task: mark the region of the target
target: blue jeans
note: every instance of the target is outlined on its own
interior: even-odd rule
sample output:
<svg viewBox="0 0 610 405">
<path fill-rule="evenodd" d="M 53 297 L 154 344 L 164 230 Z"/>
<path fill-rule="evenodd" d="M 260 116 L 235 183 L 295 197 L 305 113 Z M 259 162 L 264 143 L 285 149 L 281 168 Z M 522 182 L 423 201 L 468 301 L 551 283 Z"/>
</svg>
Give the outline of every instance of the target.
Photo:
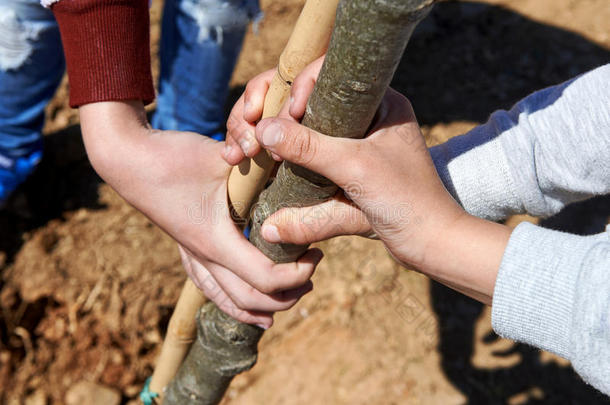
<svg viewBox="0 0 610 405">
<path fill-rule="evenodd" d="M 157 109 L 151 124 L 156 128 L 198 132 L 212 136 L 223 127 L 224 115 L 224 106 L 228 91 L 228 84 L 238 57 L 248 23 L 260 13 L 257 0 L 166 0 L 163 13 L 161 45 L 160 51 L 161 71 Z"/>
<path fill-rule="evenodd" d="M 161 72 L 157 110 L 152 120 L 152 126 L 161 129 L 186 130 L 206 134 L 218 139 L 222 137 L 221 130 L 224 119 L 224 106 L 233 69 L 239 54 L 248 23 L 260 13 L 257 0 L 166 0 L 162 24 L 161 49 Z M 52 13 L 40 5 L 38 0 L 1 0 L 0 5 L 0 202 L 36 167 L 42 152 L 42 128 L 44 121 L 44 108 L 52 97 L 63 76 L 65 65 L 58 27 Z"/>
</svg>

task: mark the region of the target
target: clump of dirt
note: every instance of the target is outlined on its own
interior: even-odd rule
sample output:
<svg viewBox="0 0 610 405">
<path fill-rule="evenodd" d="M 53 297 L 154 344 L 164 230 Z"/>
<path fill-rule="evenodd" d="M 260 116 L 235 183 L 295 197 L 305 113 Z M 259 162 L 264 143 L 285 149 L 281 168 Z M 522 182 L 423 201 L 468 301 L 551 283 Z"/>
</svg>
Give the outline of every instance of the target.
<svg viewBox="0 0 610 405">
<path fill-rule="evenodd" d="M 9 333 L 7 347 L 2 347 L 3 368 L 0 379 L 6 387 L 14 387 L 13 394 L 21 397 L 43 385 L 50 396 L 60 404 L 68 387 L 82 379 L 98 382 L 118 388 L 131 398 L 138 392 L 141 382 L 150 374 L 156 351 L 184 277 L 180 264 L 175 244 L 105 185 L 100 187 L 99 202 L 105 205 L 104 209 L 92 211 L 82 208 L 50 221 L 42 228 L 24 235 L 25 243 L 3 275 L 4 281 L 0 303 L 3 310 L 3 320 Z"/>
<path fill-rule="evenodd" d="M 171 311 L 184 280 L 175 243 L 116 195 L 89 167 L 80 137 L 77 114 L 67 106 L 68 89 L 65 81 L 47 109 L 46 154 L 40 169 L 20 191 L 11 209 L 0 213 L 0 404 L 62 404 L 86 390 L 111 389 L 108 397 L 118 397 L 122 403 L 137 403 L 137 394 L 153 367 Z M 604 398 L 582 382 L 566 362 L 551 355 L 499 338 L 491 330 L 489 309 L 397 265 L 379 242 L 344 237 L 320 244 L 327 255 L 314 277 L 315 290 L 290 311 L 276 315 L 276 324 L 261 340 L 259 362 L 252 370 L 235 378 L 223 404 L 447 404 L 608 403 Z M 483 121 L 493 109 L 506 107 L 533 90 L 561 81 L 610 60 L 610 11 L 605 0 L 491 0 L 480 2 L 452 2 L 439 4 L 414 35 L 393 84 L 410 98 L 430 144 L 435 144 L 462 133 Z M 236 95 L 249 78 L 275 65 L 304 1 L 263 0 L 265 15 L 257 36 L 249 33 L 232 83 Z M 545 224 L 572 232 L 589 233 L 600 231 L 610 214 L 609 199 L 599 199 L 576 206 Z M 152 2 L 152 51 L 157 56 L 161 2 Z M 154 56 L 154 74 L 158 75 L 158 59 Z"/>
</svg>

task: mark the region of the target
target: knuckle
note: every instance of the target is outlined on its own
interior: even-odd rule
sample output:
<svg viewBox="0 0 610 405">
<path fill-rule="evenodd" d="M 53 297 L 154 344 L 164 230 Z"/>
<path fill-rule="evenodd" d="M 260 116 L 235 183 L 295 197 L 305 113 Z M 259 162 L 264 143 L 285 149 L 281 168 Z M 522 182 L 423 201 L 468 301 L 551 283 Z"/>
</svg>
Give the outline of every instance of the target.
<svg viewBox="0 0 610 405">
<path fill-rule="evenodd" d="M 252 94 L 255 90 L 258 82 L 259 76 L 257 76 L 251 80 L 247 83 L 243 94 L 244 100 L 246 102 L 249 100 Z"/>
<path fill-rule="evenodd" d="M 234 298 L 232 299 L 235 309 L 240 310 L 247 310 L 247 308 L 243 300 L 244 299 L 234 299 Z"/>
<path fill-rule="evenodd" d="M 314 241 L 315 233 L 314 228 L 319 221 L 315 217 L 310 220 L 305 220 L 300 222 L 297 226 L 297 232 L 294 236 L 295 242 L 297 244 L 305 244 L 310 243 Z"/>
<path fill-rule="evenodd" d="M 232 112 L 229 117 L 227 121 L 227 131 L 230 132 L 236 131 L 240 124 L 240 120 L 234 115 L 237 113 Z"/>
<path fill-rule="evenodd" d="M 259 279 L 254 286 L 255 289 L 264 294 L 270 294 L 274 292 L 276 287 L 274 282 L 273 282 L 271 277 L 267 276 L 266 276 Z"/>
<path fill-rule="evenodd" d="M 246 292 L 246 293 L 242 295 L 241 300 L 243 305 L 242 309 L 247 310 L 255 310 L 260 308 L 262 296 L 260 292 L 253 287 L 249 287 Z"/>
<path fill-rule="evenodd" d="M 253 298 L 251 294 L 245 293 L 242 289 L 234 291 L 227 291 L 228 301 L 230 300 L 233 306 L 241 310 L 249 310 L 253 305 Z"/>
<path fill-rule="evenodd" d="M 253 84 L 257 84 L 260 82 L 264 82 L 266 78 L 270 75 L 273 75 L 277 69 L 272 69 L 268 70 L 258 74 L 248 82 Z"/>
<path fill-rule="evenodd" d="M 237 308 L 244 311 L 249 310 L 254 306 L 251 298 L 247 295 L 243 296 L 237 297 L 232 297 L 232 300 Z"/>
<path fill-rule="evenodd" d="M 250 319 L 250 317 L 246 311 L 241 309 L 234 305 L 231 305 L 224 311 L 226 314 L 240 322 L 244 323 L 248 323 Z"/>
<path fill-rule="evenodd" d="M 303 164 L 307 164 L 311 162 L 315 156 L 317 151 L 317 144 L 316 140 L 314 136 L 312 136 L 311 132 L 304 127 L 300 127 L 298 131 L 294 135 L 292 149 L 294 153 L 298 158 L 298 162 Z"/>
<path fill-rule="evenodd" d="M 292 87 L 292 93 L 294 96 L 296 92 L 302 87 L 306 85 L 308 80 L 310 80 L 310 78 L 306 75 L 300 74 L 294 79 Z"/>
<path fill-rule="evenodd" d="M 218 307 L 220 309 L 224 312 L 229 315 L 233 312 L 237 310 L 237 308 L 234 303 L 234 302 L 227 297 L 225 297 L 221 299 L 211 299 Z"/>
<path fill-rule="evenodd" d="M 244 94 L 244 104 L 246 103 L 259 102 L 261 93 L 263 92 L 265 80 L 263 75 L 259 75 L 248 82 L 245 89 Z"/>
<path fill-rule="evenodd" d="M 245 312 L 236 308 L 230 313 L 228 313 L 229 315 L 238 321 L 244 323 L 248 323 L 249 317 Z"/>
</svg>

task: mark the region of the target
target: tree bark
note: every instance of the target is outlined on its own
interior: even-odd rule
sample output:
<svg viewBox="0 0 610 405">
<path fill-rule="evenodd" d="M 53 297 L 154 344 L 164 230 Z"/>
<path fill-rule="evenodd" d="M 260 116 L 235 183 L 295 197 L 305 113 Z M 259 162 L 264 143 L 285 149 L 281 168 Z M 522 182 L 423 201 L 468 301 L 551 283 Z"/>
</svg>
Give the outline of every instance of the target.
<svg viewBox="0 0 610 405">
<path fill-rule="evenodd" d="M 163 404 L 202 404 L 211 405 L 219 403 L 234 376 L 250 368 L 256 363 L 257 355 L 257 345 L 264 330 L 255 326 L 239 322 L 224 313 L 213 302 L 209 302 L 200 308 L 197 317 L 197 339 L 193 344 L 186 358 L 165 394 Z"/>
<path fill-rule="evenodd" d="M 398 65 L 408 41 L 417 23 L 426 16 L 435 0 L 342 0 L 339 5 L 335 27 L 327 55 L 315 88 L 308 102 L 303 124 L 325 134 L 339 137 L 360 138 L 364 136 Z M 198 317 L 198 337 L 176 377 L 168 389 L 164 404 L 217 404 L 221 399 L 233 376 L 253 366 L 256 361 L 258 341 L 264 332 L 258 327 L 242 324 L 225 315 L 213 303 L 204 305 Z M 252 216 L 251 242 L 276 263 L 294 261 L 307 250 L 309 245 L 267 244 L 260 234 L 260 227 L 267 217 L 281 208 L 313 205 L 331 198 L 337 190 L 337 186 L 324 177 L 289 162 L 283 162 L 271 186 L 262 192 Z"/>
</svg>

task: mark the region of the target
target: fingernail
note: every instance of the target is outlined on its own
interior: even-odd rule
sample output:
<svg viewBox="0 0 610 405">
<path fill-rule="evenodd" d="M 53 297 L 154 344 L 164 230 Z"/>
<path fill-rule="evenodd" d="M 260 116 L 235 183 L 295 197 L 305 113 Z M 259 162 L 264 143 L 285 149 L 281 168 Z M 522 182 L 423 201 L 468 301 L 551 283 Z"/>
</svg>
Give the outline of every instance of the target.
<svg viewBox="0 0 610 405">
<path fill-rule="evenodd" d="M 268 330 L 269 328 L 268 326 L 261 324 L 256 324 L 256 326 L 264 330 Z"/>
<path fill-rule="evenodd" d="M 272 146 L 280 142 L 283 135 L 282 130 L 280 125 L 275 123 L 271 123 L 271 124 L 267 126 L 264 130 L 262 137 L 262 141 L 264 146 Z"/>
<path fill-rule="evenodd" d="M 232 146 L 227 144 L 227 146 L 226 144 L 224 150 L 223 153 L 224 151 L 224 156 L 227 157 L 228 157 L 232 149 Z"/>
<path fill-rule="evenodd" d="M 265 240 L 271 243 L 277 243 L 281 242 L 281 240 L 278 229 L 276 226 L 272 225 L 264 225 L 261 230 L 263 236 Z"/>
<path fill-rule="evenodd" d="M 243 153 L 247 155 L 251 145 L 251 143 L 249 140 L 245 139 L 242 138 L 239 143 L 243 152 Z"/>
</svg>

